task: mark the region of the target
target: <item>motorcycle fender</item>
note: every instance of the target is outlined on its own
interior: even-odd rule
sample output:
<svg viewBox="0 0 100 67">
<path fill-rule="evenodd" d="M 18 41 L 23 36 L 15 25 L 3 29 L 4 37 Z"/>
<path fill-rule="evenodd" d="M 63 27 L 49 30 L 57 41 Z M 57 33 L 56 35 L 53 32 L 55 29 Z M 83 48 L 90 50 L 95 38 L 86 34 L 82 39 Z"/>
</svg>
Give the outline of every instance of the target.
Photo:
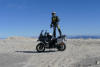
<svg viewBox="0 0 100 67">
<path fill-rule="evenodd" d="M 61 42 L 60 45 L 64 45 L 64 42 Z"/>
<path fill-rule="evenodd" d="M 40 41 L 39 43 L 44 44 L 42 45 L 46 45 L 44 43 Z"/>
</svg>

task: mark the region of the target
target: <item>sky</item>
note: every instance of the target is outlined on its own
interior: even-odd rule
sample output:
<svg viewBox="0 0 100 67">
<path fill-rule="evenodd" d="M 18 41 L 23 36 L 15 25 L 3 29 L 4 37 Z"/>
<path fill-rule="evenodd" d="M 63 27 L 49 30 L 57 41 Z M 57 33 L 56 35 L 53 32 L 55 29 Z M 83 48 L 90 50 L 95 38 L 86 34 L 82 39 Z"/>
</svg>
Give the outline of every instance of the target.
<svg viewBox="0 0 100 67">
<path fill-rule="evenodd" d="M 60 20 L 59 24 L 61 28 L 63 34 L 70 35 L 100 35 L 100 0 L 0 0 L 0 38 L 2 37 L 19 36 L 31 37 L 32 36 L 38 36 L 41 30 L 47 30 L 52 33 L 54 29 L 50 28 L 51 18 L 51 14 L 54 10 L 57 14 L 58 17 L 59 15 Z"/>
</svg>

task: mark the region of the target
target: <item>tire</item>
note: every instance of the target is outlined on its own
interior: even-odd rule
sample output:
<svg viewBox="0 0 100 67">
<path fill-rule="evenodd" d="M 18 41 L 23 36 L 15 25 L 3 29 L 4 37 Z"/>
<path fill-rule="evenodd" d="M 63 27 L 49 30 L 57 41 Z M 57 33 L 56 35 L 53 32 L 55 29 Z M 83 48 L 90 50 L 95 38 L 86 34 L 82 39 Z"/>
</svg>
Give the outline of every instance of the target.
<svg viewBox="0 0 100 67">
<path fill-rule="evenodd" d="M 58 51 L 64 51 L 66 48 L 66 44 L 63 42 L 61 42 L 58 46 L 58 48 L 57 46 Z"/>
<path fill-rule="evenodd" d="M 37 52 L 44 52 L 45 51 L 45 47 L 43 43 L 39 43 L 36 47 Z"/>
</svg>

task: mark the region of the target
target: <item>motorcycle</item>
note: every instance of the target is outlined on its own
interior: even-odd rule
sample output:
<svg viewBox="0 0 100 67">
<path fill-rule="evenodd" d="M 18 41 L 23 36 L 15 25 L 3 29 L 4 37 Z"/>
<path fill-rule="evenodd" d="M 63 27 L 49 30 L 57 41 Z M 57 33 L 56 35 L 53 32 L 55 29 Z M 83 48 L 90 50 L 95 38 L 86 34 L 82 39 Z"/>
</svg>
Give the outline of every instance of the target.
<svg viewBox="0 0 100 67">
<path fill-rule="evenodd" d="M 57 48 L 59 52 L 60 51 L 64 51 L 66 49 L 66 45 L 65 42 L 66 36 L 64 35 L 60 36 L 56 38 L 53 38 L 52 34 L 51 36 L 50 33 L 46 31 L 43 35 L 43 30 L 42 30 L 39 37 L 37 41 L 39 41 L 39 42 L 36 47 L 36 50 L 39 52 L 44 52 L 46 48 L 47 49 Z"/>
</svg>

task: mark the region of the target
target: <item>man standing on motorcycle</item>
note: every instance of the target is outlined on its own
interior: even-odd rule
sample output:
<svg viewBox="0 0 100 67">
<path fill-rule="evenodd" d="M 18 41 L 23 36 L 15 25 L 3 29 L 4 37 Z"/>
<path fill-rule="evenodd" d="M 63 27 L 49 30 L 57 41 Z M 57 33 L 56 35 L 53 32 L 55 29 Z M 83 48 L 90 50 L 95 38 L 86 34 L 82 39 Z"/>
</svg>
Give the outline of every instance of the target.
<svg viewBox="0 0 100 67">
<path fill-rule="evenodd" d="M 53 36 L 56 37 L 56 27 L 58 30 L 61 38 L 62 33 L 58 24 L 59 24 L 58 21 L 59 23 L 59 19 L 57 15 L 56 17 L 56 12 L 52 12 L 52 21 L 50 27 L 52 28 L 53 26 Z"/>
</svg>

